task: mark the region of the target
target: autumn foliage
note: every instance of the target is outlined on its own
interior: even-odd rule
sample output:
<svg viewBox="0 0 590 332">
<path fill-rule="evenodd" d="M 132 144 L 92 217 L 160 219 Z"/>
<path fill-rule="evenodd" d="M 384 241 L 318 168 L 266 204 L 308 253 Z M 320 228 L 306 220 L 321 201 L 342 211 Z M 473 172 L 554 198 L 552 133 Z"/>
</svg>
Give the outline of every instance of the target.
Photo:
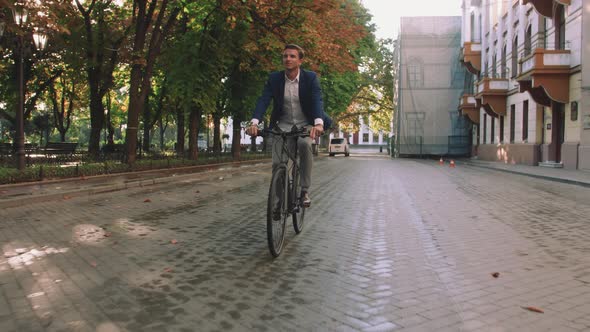
<svg viewBox="0 0 590 332">
<path fill-rule="evenodd" d="M 318 70 L 320 65 L 324 65 L 337 72 L 356 71 L 357 65 L 352 50 L 358 47 L 359 41 L 366 36 L 368 32 L 365 26 L 355 19 L 359 16 L 358 7 L 354 7 L 354 2 L 342 0 L 325 0 L 313 1 L 297 0 L 285 1 L 263 0 L 249 0 L 245 1 L 233 0 L 224 3 L 223 7 L 227 12 L 231 20 L 249 22 L 249 37 L 243 48 L 258 62 L 264 63 L 268 67 L 273 65 L 273 56 L 277 59 L 283 46 L 287 43 L 297 43 L 306 50 L 306 65 L 313 70 Z"/>
</svg>

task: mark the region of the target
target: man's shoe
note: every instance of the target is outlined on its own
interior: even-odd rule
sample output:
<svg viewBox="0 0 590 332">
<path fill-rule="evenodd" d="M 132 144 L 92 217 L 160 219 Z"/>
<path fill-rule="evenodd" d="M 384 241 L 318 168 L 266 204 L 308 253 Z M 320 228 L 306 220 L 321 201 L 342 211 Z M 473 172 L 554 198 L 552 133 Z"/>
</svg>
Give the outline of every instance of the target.
<svg viewBox="0 0 590 332">
<path fill-rule="evenodd" d="M 308 192 L 302 192 L 301 197 L 301 199 L 303 207 L 307 208 L 310 207 L 311 203 L 311 200 L 309 196 Z"/>
</svg>

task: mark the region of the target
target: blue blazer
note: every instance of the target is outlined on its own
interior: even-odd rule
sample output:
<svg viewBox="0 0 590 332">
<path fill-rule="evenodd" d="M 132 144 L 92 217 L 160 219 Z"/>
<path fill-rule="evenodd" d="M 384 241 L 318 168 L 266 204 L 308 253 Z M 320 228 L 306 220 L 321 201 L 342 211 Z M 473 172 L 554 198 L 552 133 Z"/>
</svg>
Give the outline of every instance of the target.
<svg viewBox="0 0 590 332">
<path fill-rule="evenodd" d="M 322 94 L 317 74 L 311 71 L 304 70 L 300 68 L 299 83 L 299 97 L 302 110 L 309 124 L 313 126 L 315 118 L 321 118 L 324 122 L 324 130 L 331 128 L 332 121 L 328 115 L 324 113 L 323 106 Z M 285 80 L 285 71 L 279 71 L 270 74 L 261 95 L 258 99 L 253 117 L 261 122 L 272 98 L 273 101 L 273 109 L 269 126 L 272 129 L 280 118 L 283 112 Z"/>
</svg>

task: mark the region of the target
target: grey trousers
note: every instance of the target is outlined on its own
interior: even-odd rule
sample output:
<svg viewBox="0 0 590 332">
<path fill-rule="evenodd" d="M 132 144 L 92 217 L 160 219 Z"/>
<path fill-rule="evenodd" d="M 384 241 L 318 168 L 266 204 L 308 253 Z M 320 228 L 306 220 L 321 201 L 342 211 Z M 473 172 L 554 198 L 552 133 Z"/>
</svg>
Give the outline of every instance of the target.
<svg viewBox="0 0 590 332">
<path fill-rule="evenodd" d="M 308 191 L 311 185 L 311 173 L 313 164 L 312 145 L 312 139 L 308 137 L 297 139 L 298 154 L 300 162 L 300 169 L 301 187 L 302 191 Z M 281 162 L 280 158 L 282 146 L 282 137 L 275 136 L 273 140 L 272 160 L 273 168 Z M 288 138 L 287 147 L 290 151 L 294 151 L 295 145 L 295 138 Z M 287 153 L 283 153 L 284 162 L 288 157 Z"/>
</svg>

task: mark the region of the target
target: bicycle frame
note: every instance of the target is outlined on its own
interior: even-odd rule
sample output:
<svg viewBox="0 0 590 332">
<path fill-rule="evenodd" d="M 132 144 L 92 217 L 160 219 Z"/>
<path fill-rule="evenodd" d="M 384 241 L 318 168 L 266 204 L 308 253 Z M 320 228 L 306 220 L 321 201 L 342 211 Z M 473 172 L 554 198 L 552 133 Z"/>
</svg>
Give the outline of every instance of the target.
<svg viewBox="0 0 590 332">
<path fill-rule="evenodd" d="M 303 225 L 303 220 L 305 208 L 300 207 L 298 194 L 299 180 L 299 173 L 298 147 L 297 140 L 301 137 L 310 136 L 305 132 L 305 128 L 299 129 L 295 127 L 289 132 L 285 132 L 280 130 L 263 130 L 262 133 L 266 136 L 272 135 L 276 137 L 281 137 L 281 142 L 280 155 L 275 157 L 280 161 L 273 166 L 273 170 L 271 180 L 271 185 L 269 193 L 267 216 L 267 231 L 269 247 L 272 255 L 276 257 L 280 254 L 284 241 L 285 223 L 290 214 L 293 219 L 293 225 L 297 234 L 301 232 Z M 279 152 L 274 144 L 278 143 L 274 140 L 273 144 L 273 154 Z M 295 145 L 293 149 L 289 149 L 291 144 Z M 282 191 L 277 189 L 282 187 Z"/>
</svg>

